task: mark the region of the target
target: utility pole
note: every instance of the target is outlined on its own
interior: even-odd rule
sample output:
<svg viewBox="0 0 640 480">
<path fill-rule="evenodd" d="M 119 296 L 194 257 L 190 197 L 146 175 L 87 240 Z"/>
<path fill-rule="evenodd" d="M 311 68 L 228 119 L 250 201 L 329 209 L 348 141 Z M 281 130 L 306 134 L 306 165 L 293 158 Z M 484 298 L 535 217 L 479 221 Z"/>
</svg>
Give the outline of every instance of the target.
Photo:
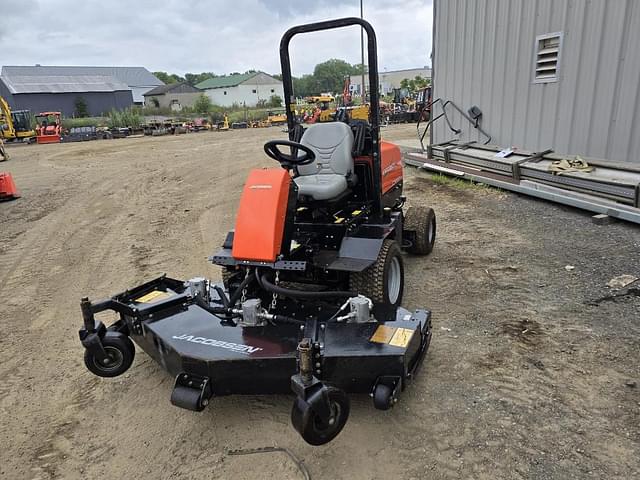
<svg viewBox="0 0 640 480">
<path fill-rule="evenodd" d="M 361 83 L 362 87 L 361 92 L 362 98 L 361 103 L 364 104 L 366 100 L 365 78 L 365 74 L 364 47 L 364 29 L 365 28 L 361 27 L 361 66 L 362 72 Z M 363 0 L 360 0 L 360 16 L 363 20 Z"/>
</svg>

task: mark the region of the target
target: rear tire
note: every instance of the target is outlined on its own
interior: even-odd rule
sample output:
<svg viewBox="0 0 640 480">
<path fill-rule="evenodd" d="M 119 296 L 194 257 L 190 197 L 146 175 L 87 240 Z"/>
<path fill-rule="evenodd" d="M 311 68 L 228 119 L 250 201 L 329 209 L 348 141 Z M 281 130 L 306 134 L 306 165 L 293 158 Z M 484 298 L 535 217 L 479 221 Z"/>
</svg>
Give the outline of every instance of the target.
<svg viewBox="0 0 640 480">
<path fill-rule="evenodd" d="M 412 245 L 407 249 L 410 253 L 420 255 L 426 255 L 430 254 L 434 247 L 436 236 L 436 218 L 435 213 L 432 208 L 421 206 L 408 207 L 405 217 L 404 226 L 404 230 L 408 231 L 413 233 L 413 238 Z"/>
<path fill-rule="evenodd" d="M 352 273 L 349 279 L 350 289 L 369 298 L 375 303 L 382 303 L 396 307 L 399 306 L 402 300 L 404 285 L 404 267 L 400 249 L 397 243 L 393 240 L 385 240 L 374 264 L 361 272 Z"/>
<path fill-rule="evenodd" d="M 226 290 L 230 291 L 229 283 L 232 277 L 237 273 L 238 273 L 237 270 L 232 269 L 228 267 L 222 267 L 221 275 L 222 277 L 223 284 Z"/>
</svg>

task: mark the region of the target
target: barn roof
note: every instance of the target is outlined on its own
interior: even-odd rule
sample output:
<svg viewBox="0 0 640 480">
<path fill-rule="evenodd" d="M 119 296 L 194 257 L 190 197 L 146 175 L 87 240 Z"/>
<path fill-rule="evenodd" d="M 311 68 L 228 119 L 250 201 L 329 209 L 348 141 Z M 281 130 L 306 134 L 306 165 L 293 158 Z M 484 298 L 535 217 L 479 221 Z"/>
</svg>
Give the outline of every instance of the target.
<svg viewBox="0 0 640 480">
<path fill-rule="evenodd" d="M 233 87 L 238 85 L 246 81 L 255 76 L 261 72 L 256 72 L 252 73 L 242 74 L 237 74 L 211 78 L 197 84 L 196 87 L 200 89 L 205 89 L 222 88 Z"/>
<path fill-rule="evenodd" d="M 61 75 L 51 76 L 39 75 L 35 76 L 21 75 L 15 75 L 11 76 L 2 76 L 2 80 L 8 89 L 13 94 L 36 93 L 73 93 L 106 92 L 122 91 L 130 90 L 129 86 L 111 76 L 87 75 L 83 75 L 65 76 Z"/>
<path fill-rule="evenodd" d="M 151 96 L 162 95 L 170 92 L 179 93 L 196 93 L 201 92 L 201 90 L 185 82 L 179 82 L 181 83 L 176 83 L 164 85 L 161 85 L 145 93 L 144 96 Z"/>
<path fill-rule="evenodd" d="M 79 84 L 85 83 L 81 77 L 113 77 L 113 81 L 123 83 L 132 91 L 135 102 L 142 102 L 144 93 L 153 88 L 164 83 L 156 77 L 144 67 L 106 67 L 102 66 L 98 67 L 93 66 L 45 66 L 37 65 L 35 66 L 3 66 L 0 75 L 3 79 L 17 77 L 33 77 L 37 76 L 48 77 L 59 77 L 80 78 Z"/>
</svg>

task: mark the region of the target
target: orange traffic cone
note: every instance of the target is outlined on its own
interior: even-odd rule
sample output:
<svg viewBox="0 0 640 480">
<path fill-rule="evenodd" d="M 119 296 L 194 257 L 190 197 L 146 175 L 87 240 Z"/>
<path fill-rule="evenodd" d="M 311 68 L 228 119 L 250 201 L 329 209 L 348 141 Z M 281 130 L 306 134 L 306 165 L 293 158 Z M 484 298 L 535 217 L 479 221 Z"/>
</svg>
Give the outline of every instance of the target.
<svg viewBox="0 0 640 480">
<path fill-rule="evenodd" d="M 0 200 L 11 199 L 19 198 L 20 196 L 17 190 L 15 183 L 10 173 L 4 172 L 0 172 Z"/>
</svg>

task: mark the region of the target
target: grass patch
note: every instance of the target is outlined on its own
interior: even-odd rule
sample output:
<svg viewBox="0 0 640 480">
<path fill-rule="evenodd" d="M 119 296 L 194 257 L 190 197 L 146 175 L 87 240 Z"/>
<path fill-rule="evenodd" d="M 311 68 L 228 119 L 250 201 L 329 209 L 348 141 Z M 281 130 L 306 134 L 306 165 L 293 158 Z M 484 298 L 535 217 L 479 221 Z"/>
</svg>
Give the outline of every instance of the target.
<svg viewBox="0 0 640 480">
<path fill-rule="evenodd" d="M 71 128 L 78 127 L 97 126 L 95 127 L 103 126 L 107 125 L 107 117 L 95 117 L 73 118 L 66 118 L 66 117 L 62 119 L 62 124 L 63 128 L 69 129 Z"/>
<path fill-rule="evenodd" d="M 472 180 L 467 180 L 455 177 L 451 177 L 443 174 L 435 173 L 430 174 L 430 179 L 434 184 L 446 186 L 462 190 L 471 190 L 493 192 L 500 192 L 500 189 L 491 186 L 483 183 L 476 182 Z"/>
</svg>

